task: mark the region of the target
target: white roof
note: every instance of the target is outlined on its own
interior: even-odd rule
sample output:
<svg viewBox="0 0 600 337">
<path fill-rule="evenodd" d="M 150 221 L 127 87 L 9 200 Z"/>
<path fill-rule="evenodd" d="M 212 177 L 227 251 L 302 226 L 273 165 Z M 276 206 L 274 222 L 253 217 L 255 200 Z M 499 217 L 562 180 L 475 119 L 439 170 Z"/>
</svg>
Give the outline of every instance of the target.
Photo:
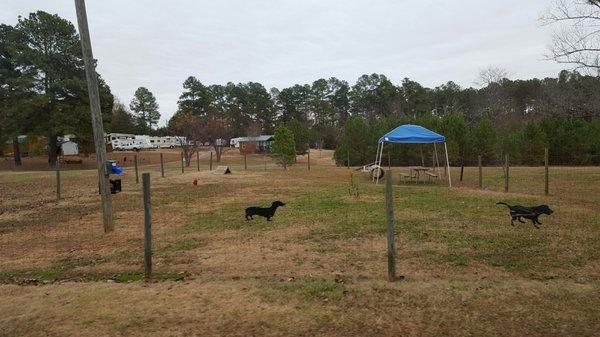
<svg viewBox="0 0 600 337">
<path fill-rule="evenodd" d="M 260 135 L 262 136 L 248 137 L 241 137 L 237 138 L 239 142 L 253 142 L 268 141 L 272 140 L 274 136 L 272 135 Z"/>
</svg>

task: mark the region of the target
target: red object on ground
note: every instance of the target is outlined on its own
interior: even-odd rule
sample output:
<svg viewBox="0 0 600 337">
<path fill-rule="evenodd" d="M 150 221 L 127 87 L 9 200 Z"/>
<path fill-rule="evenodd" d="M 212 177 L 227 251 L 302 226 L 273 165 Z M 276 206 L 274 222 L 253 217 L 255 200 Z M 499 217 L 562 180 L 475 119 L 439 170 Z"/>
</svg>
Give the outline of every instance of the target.
<svg viewBox="0 0 600 337">
<path fill-rule="evenodd" d="M 198 184 L 198 180 L 196 179 L 194 179 L 193 184 L 195 186 L 199 185 Z"/>
</svg>

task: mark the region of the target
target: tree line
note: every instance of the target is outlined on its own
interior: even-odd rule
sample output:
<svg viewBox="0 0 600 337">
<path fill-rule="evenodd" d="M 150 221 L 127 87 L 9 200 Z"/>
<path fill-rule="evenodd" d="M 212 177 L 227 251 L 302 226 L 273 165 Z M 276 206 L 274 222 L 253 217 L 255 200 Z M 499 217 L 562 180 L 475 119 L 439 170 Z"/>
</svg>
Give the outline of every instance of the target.
<svg viewBox="0 0 600 337">
<path fill-rule="evenodd" d="M 553 163 L 578 164 L 598 163 L 600 100 L 600 77 L 564 70 L 555 78 L 510 80 L 503 69 L 489 68 L 481 72 L 478 87 L 464 88 L 451 81 L 431 89 L 407 77 L 397 84 L 382 74 L 364 74 L 352 84 L 334 77 L 319 79 L 307 84 L 298 84 L 282 89 L 274 88 L 268 89 L 258 82 L 217 84 L 205 84 L 192 75 L 183 82 L 177 110 L 164 127 L 157 127 L 160 114 L 156 98 L 148 88 L 140 87 L 129 106 L 116 100 L 106 83 L 100 78 L 101 101 L 105 130 L 112 132 L 161 135 L 174 134 L 215 145 L 220 158 L 218 140 L 241 136 L 272 134 L 278 126 L 285 126 L 293 135 L 296 153 L 304 154 L 309 146 L 336 150 L 336 160 L 341 164 L 348 160 L 354 165 L 372 161 L 377 138 L 402 123 L 420 124 L 442 133 L 448 138 L 451 162 L 472 163 L 479 154 L 489 163 L 507 152 L 518 163 L 527 164 L 537 159 L 544 146 L 549 146 Z M 48 139 L 48 154 L 50 165 L 56 160 L 56 136 L 75 133 L 81 148 L 92 147 L 92 134 L 87 91 L 79 38 L 72 23 L 55 15 L 39 11 L 18 19 L 16 26 L 0 25 L 0 139 L 2 143 L 21 134 L 42 135 Z M 392 160 L 421 160 L 421 149 L 389 154 Z"/>
<path fill-rule="evenodd" d="M 504 154 L 509 154 L 515 163 L 530 164 L 538 163 L 543 156 L 544 147 L 550 147 L 552 162 L 558 164 L 599 164 L 600 131 L 598 125 L 600 114 L 600 77 L 582 75 L 575 71 L 562 71 L 557 78 L 522 80 L 508 80 L 502 71 L 491 67 L 480 73 L 482 88 L 463 88 L 452 81 L 432 89 L 406 78 L 397 86 L 382 74 L 362 75 L 354 85 L 336 78 L 318 79 L 311 84 L 295 85 L 281 90 L 274 88 L 268 91 L 262 84 L 254 82 L 220 85 L 205 85 L 195 77 L 190 77 L 184 82 L 178 110 L 169 122 L 167 129 L 193 139 L 212 140 L 272 133 L 277 125 L 284 125 L 293 132 L 297 154 L 304 154 L 309 146 L 321 148 L 336 149 L 336 158 L 340 164 L 346 164 L 349 152 L 352 165 L 364 164 L 372 161 L 378 137 L 397 126 L 406 123 L 420 124 L 447 136 L 451 161 L 472 164 L 481 154 L 487 164 L 497 160 Z M 420 160 L 420 150 L 412 150 L 391 153 L 392 161 Z"/>
</svg>

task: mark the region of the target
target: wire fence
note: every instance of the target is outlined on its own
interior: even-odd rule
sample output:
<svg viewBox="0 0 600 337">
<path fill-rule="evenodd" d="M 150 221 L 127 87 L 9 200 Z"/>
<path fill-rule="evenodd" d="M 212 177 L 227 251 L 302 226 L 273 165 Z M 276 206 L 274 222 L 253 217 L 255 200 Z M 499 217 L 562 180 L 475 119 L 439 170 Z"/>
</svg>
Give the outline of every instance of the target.
<svg viewBox="0 0 600 337">
<path fill-rule="evenodd" d="M 484 164 L 483 159 L 481 167 L 470 165 L 458 166 L 454 162 L 450 169 L 453 186 L 504 192 L 510 192 L 537 195 L 557 195 L 564 191 L 579 189 L 583 192 L 588 184 L 597 184 L 600 180 L 600 171 L 597 167 L 587 166 L 574 167 L 552 165 L 548 159 L 548 168 L 544 166 L 546 156 L 542 155 L 541 165 L 515 165 L 511 157 L 508 157 L 508 180 L 506 172 L 506 159 L 497 158 L 493 163 Z M 219 166 L 227 166 L 235 173 L 286 170 L 277 156 L 264 154 L 242 154 L 236 149 L 229 149 L 223 153 L 220 162 L 217 162 L 216 154 L 210 150 L 206 149 L 192 155 L 189 163 L 182 160 L 182 152 L 175 150 L 164 151 L 112 152 L 108 159 L 116 161 L 118 165 L 125 167 L 125 174 L 114 178 L 122 179 L 124 191 L 131 190 L 140 183 L 142 172 L 152 172 L 154 177 L 176 177 L 184 173 L 213 171 Z M 66 163 L 62 161 L 60 165 L 61 174 L 55 174 L 55 169 L 51 168 L 43 161 L 41 165 L 38 158 L 24 158 L 23 168 L 7 168 L 18 171 L 41 171 L 37 177 L 39 185 L 43 185 L 53 189 L 60 189 L 60 194 L 48 193 L 48 200 L 80 196 L 79 190 L 97 190 L 96 163 L 93 156 L 78 163 Z M 393 165 L 384 154 L 382 165 L 385 169 L 388 165 L 398 177 L 394 177 L 397 183 L 417 183 L 445 185 L 448 183 L 444 158 L 440 156 L 438 161 L 433 158 L 412 164 L 425 166 L 431 169 L 432 175 L 421 174 L 419 179 L 407 179 L 411 173 L 408 167 Z M 296 162 L 286 169 L 293 170 L 323 169 L 332 167 L 331 151 L 324 152 L 312 149 L 310 155 L 298 156 Z M 360 170 L 360 166 L 352 166 L 350 172 Z M 5 193 L 0 185 L 0 194 L 5 199 Z M 138 164 L 138 173 L 134 172 L 136 159 Z M 56 184 L 58 176 L 62 186 Z M 44 166 L 42 170 L 37 170 L 39 165 Z M 80 179 L 83 175 L 89 179 Z"/>
</svg>

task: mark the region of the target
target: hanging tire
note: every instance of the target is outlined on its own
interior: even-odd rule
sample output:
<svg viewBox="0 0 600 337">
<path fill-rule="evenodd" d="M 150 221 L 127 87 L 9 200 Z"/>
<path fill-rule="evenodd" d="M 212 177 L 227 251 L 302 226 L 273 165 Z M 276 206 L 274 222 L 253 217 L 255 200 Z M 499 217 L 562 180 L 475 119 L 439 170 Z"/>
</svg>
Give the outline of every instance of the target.
<svg viewBox="0 0 600 337">
<path fill-rule="evenodd" d="M 376 168 L 371 169 L 370 174 L 372 178 L 377 179 L 381 179 L 383 178 L 385 174 L 384 170 L 379 167 L 374 167 Z"/>
</svg>

